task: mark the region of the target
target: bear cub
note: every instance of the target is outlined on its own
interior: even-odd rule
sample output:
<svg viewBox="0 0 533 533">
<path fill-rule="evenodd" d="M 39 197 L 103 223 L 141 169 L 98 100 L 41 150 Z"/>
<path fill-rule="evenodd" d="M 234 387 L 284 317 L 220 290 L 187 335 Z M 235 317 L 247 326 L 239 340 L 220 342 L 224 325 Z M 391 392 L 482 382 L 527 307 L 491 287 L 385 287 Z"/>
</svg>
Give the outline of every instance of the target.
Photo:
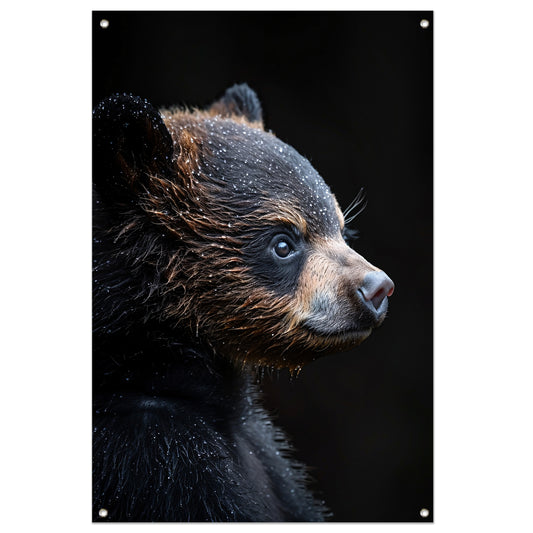
<svg viewBox="0 0 533 533">
<path fill-rule="evenodd" d="M 348 246 L 344 217 L 334 196 L 308 160 L 263 127 L 261 106 L 255 93 L 246 84 L 230 87 L 222 97 L 206 110 L 157 110 L 144 99 L 124 94 L 110 97 L 97 105 L 93 115 L 94 224 L 94 337 L 93 521 L 322 521 L 329 515 L 325 505 L 308 491 L 306 468 L 292 459 L 285 435 L 272 424 L 269 414 L 261 407 L 254 371 L 260 368 L 288 368 L 292 371 L 325 354 L 349 349 L 363 341 L 383 321 L 394 286 L 391 280 Z"/>
</svg>

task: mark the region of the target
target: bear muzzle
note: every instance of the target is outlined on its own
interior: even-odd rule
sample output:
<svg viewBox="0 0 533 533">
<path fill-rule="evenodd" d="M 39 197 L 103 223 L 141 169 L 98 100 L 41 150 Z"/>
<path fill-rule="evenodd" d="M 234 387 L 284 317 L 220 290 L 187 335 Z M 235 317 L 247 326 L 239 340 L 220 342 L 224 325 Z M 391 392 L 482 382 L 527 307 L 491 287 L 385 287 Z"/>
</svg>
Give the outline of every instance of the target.
<svg viewBox="0 0 533 533">
<path fill-rule="evenodd" d="M 383 323 L 388 309 L 388 298 L 394 293 L 394 284 L 388 275 L 371 264 L 344 243 L 330 241 L 326 245 L 316 248 L 304 268 L 299 294 L 302 322 L 303 327 L 315 335 L 326 338 L 333 344 L 337 344 L 340 339 L 349 344 L 350 338 L 355 346 Z"/>
</svg>

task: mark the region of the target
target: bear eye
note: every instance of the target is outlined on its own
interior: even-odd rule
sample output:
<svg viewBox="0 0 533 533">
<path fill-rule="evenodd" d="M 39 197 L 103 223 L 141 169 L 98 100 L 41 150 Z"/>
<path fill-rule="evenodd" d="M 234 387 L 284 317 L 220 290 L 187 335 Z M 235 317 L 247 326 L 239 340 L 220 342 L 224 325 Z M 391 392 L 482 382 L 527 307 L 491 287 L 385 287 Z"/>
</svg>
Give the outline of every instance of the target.
<svg viewBox="0 0 533 533">
<path fill-rule="evenodd" d="M 292 248 L 289 243 L 285 240 L 279 240 L 274 246 L 274 253 L 281 258 L 286 258 L 291 253 L 292 249 Z"/>
<path fill-rule="evenodd" d="M 270 243 L 267 249 L 272 258 L 280 264 L 280 262 L 286 265 L 300 255 L 301 251 L 300 240 L 300 236 L 294 232 L 294 235 L 284 232 L 275 234 Z"/>
</svg>

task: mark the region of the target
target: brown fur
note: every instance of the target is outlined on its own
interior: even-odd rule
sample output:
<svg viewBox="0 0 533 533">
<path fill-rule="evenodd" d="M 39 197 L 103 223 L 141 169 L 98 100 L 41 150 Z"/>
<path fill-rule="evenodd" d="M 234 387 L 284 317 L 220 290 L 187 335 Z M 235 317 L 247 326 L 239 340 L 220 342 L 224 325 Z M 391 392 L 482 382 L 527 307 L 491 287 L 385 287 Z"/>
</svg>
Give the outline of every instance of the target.
<svg viewBox="0 0 533 533">
<path fill-rule="evenodd" d="M 164 110 L 162 115 L 176 147 L 173 168 L 174 179 L 170 180 L 155 173 L 151 175 L 139 204 L 152 220 L 178 239 L 184 245 L 154 265 L 161 274 L 161 293 L 167 296 L 161 319 L 170 319 L 176 327 L 187 330 L 191 337 L 206 340 L 216 352 L 239 361 L 264 366 L 297 368 L 321 354 L 348 348 L 362 341 L 365 336 L 344 334 L 320 336 L 303 327 L 303 323 L 312 311 L 311 302 L 317 294 L 331 302 L 341 302 L 346 313 L 353 313 L 352 307 L 357 307 L 355 291 L 367 272 L 377 269 L 348 247 L 340 235 L 344 222 L 338 203 L 334 201 L 339 230 L 335 238 L 318 236 L 314 227 L 310 227 L 297 205 L 271 200 L 261 204 L 245 218 L 231 218 L 228 224 L 227 206 L 217 203 L 220 184 L 209 176 L 200 164 L 203 154 L 213 155 L 207 142 L 208 134 L 205 119 L 230 120 L 254 128 L 259 126 L 214 105 L 207 111 Z M 250 227 L 260 228 L 275 223 L 294 227 L 312 244 L 313 249 L 302 270 L 295 294 L 279 295 L 260 285 L 241 255 Z M 125 227 L 115 228 L 117 239 L 135 239 L 136 230 L 141 230 L 142 217 L 130 217 Z"/>
<path fill-rule="evenodd" d="M 257 404 L 257 388 L 248 367 L 286 367 L 296 374 L 304 364 L 322 355 L 352 347 L 363 341 L 384 318 L 388 302 L 381 298 L 383 276 L 364 276 L 377 269 L 346 245 L 343 214 L 330 190 L 306 158 L 262 128 L 260 100 L 245 84 L 232 87 L 208 111 L 159 111 L 145 100 L 129 95 L 115 95 L 99 103 L 94 113 L 94 268 L 93 327 L 95 403 L 94 418 L 94 519 L 101 520 L 98 511 L 105 506 L 111 520 L 321 521 L 327 516 L 325 507 L 306 488 L 307 478 L 301 465 L 286 457 L 287 448 L 285 436 L 274 428 L 267 413 Z"/>
</svg>

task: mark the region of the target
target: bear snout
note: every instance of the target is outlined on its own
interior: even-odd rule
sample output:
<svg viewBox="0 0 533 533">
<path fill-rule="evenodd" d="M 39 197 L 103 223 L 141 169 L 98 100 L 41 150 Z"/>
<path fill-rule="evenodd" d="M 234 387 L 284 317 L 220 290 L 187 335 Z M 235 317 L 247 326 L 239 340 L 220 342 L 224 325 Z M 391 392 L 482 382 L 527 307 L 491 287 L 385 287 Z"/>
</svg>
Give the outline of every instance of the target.
<svg viewBox="0 0 533 533">
<path fill-rule="evenodd" d="M 394 283 L 386 273 L 382 271 L 373 271 L 366 274 L 363 280 L 363 283 L 358 290 L 361 299 L 364 304 L 375 316 L 378 319 L 385 314 L 388 306 L 388 298 L 394 293 Z"/>
</svg>

